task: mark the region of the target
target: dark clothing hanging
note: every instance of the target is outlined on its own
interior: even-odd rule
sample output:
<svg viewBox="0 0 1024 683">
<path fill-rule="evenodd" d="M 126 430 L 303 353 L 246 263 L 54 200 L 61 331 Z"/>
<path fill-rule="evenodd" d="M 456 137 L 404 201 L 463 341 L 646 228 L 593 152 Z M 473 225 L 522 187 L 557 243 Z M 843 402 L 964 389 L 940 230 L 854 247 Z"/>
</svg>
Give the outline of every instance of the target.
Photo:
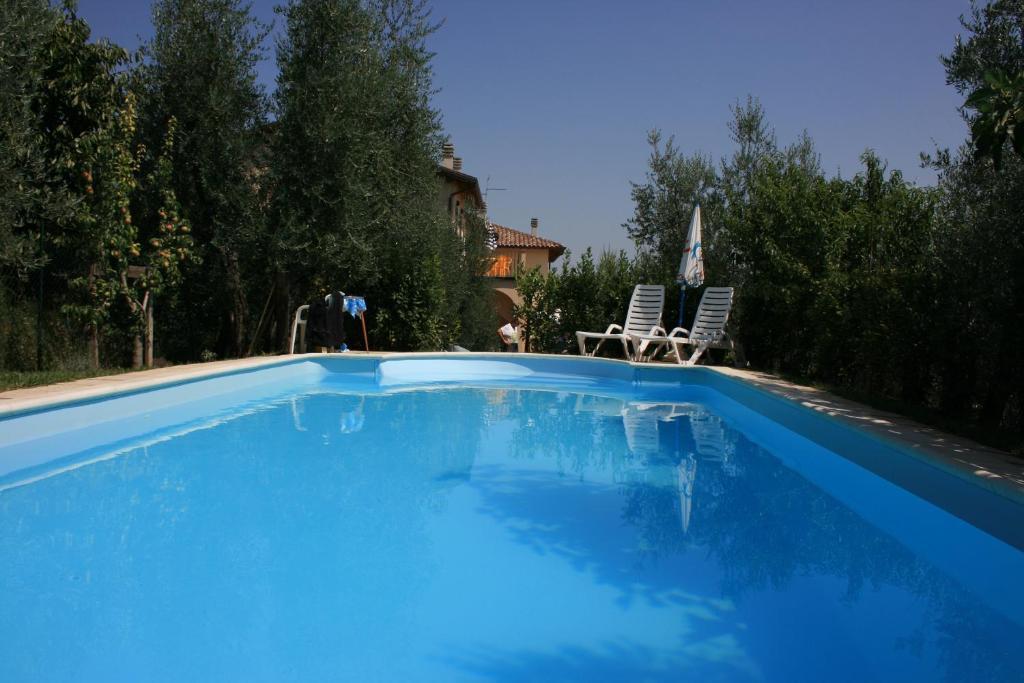
<svg viewBox="0 0 1024 683">
<path fill-rule="evenodd" d="M 312 351 L 319 347 L 328 346 L 326 324 L 327 308 L 327 303 L 321 298 L 317 298 L 309 304 L 306 327 L 306 341 L 307 349 Z"/>
<path fill-rule="evenodd" d="M 344 325 L 345 307 L 344 295 L 341 291 L 336 291 L 331 294 L 327 314 L 327 326 L 328 338 L 331 343 L 327 345 L 336 349 L 346 340 L 346 334 Z"/>
<path fill-rule="evenodd" d="M 329 303 L 320 297 L 310 303 L 308 313 L 306 334 L 307 348 L 324 347 L 336 349 L 345 341 L 344 314 L 344 298 L 341 292 L 333 292 L 330 297 Z"/>
</svg>

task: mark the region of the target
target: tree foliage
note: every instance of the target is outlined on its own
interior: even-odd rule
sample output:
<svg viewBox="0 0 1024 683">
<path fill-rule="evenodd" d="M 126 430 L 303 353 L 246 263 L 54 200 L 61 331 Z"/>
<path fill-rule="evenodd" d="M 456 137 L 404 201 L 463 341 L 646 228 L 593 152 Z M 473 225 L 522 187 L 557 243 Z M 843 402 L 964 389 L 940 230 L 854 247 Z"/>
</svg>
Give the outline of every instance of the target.
<svg viewBox="0 0 1024 683">
<path fill-rule="evenodd" d="M 455 231 L 437 203 L 438 183 L 436 171 L 442 138 L 438 113 L 430 106 L 432 56 L 424 42 L 435 29 L 423 2 L 408 0 L 382 0 L 365 4 L 356 0 L 294 0 L 281 9 L 286 31 L 278 49 L 279 78 L 276 99 L 278 116 L 272 154 L 274 236 L 271 250 L 284 303 L 282 313 L 332 288 L 366 295 L 377 311 L 371 316 L 373 345 L 388 348 L 437 349 L 481 333 L 463 329 L 462 316 L 483 293 L 477 276 L 483 272 L 486 229 L 477 216 Z"/>
<path fill-rule="evenodd" d="M 145 317 L 145 303 L 161 296 L 157 319 L 159 352 L 177 361 L 282 350 L 295 307 L 336 288 L 368 297 L 369 331 L 375 347 L 437 349 L 457 343 L 480 349 L 491 345 L 495 318 L 484 274 L 489 262 L 485 217 L 467 212 L 454 226 L 438 205 L 437 156 L 442 140 L 439 115 L 430 105 L 432 74 L 426 40 L 435 28 L 424 3 L 408 0 L 294 1 L 281 9 L 285 30 L 277 47 L 281 74 L 275 99 L 268 98 L 255 75 L 269 32 L 242 0 L 160 0 L 153 5 L 154 34 L 135 59 L 109 41 L 94 42 L 72 3 L 55 6 L 43 0 L 15 0 L 0 7 L 0 300 L 10 313 L 0 324 L 0 364 L 21 368 L 31 365 L 34 318 L 39 320 L 48 363 L 67 363 L 87 346 L 89 363 L 123 364 Z"/>
<path fill-rule="evenodd" d="M 603 252 L 596 263 L 589 248 L 574 262 L 570 253 L 566 254 L 560 269 L 544 275 L 538 268 L 518 273 L 516 287 L 523 301 L 515 310 L 515 315 L 521 322 L 528 350 L 540 352 L 559 353 L 575 352 L 577 345 L 575 334 L 577 330 L 604 331 L 610 323 L 622 323 L 637 275 L 636 267 L 623 252 Z"/>
<path fill-rule="evenodd" d="M 646 182 L 634 185 L 635 216 L 625 226 L 638 246 L 637 278 L 664 282 L 679 256 L 693 201 L 702 200 L 708 285 L 732 285 L 738 290 L 731 323 L 749 361 L 755 366 L 825 382 L 877 399 L 893 399 L 912 407 L 939 412 L 1019 436 L 1023 429 L 1024 253 L 1019 217 L 1024 213 L 1021 158 L 1004 155 L 1001 173 L 967 144 L 956 153 L 941 151 L 927 160 L 939 173 L 938 188 L 922 188 L 909 183 L 868 149 L 862 156 L 862 168 L 852 179 L 825 176 L 811 140 L 805 133 L 791 144 L 780 146 L 760 104 L 751 97 L 735 106 L 729 127 L 736 150 L 715 168 L 702 155 L 684 156 L 671 141 L 662 149 L 657 131 L 648 138 L 653 150 Z M 972 33 L 943 58 L 949 83 L 960 89 L 1010 101 L 1016 80 L 992 80 L 992 73 L 1017 73 L 1023 61 L 1024 2 L 999 2 L 975 8 L 963 24 Z M 984 115 L 970 120 L 975 144 L 984 143 L 998 162 L 1003 148 L 1013 147 L 1016 128 L 1007 110 L 978 95 L 970 100 Z M 1000 118 L 997 126 L 978 137 L 987 113 Z"/>
<path fill-rule="evenodd" d="M 266 270 L 264 205 L 266 191 L 261 156 L 270 101 L 257 81 L 256 69 L 269 28 L 253 18 L 248 5 L 240 0 L 160 0 L 153 5 L 154 37 L 143 47 L 147 62 L 135 74 L 142 99 L 142 129 L 150 145 L 159 145 L 168 120 L 176 121 L 170 181 L 193 228 L 199 258 L 186 266 L 181 285 L 165 305 L 165 333 L 169 333 L 167 352 L 174 356 L 194 360 L 202 350 L 211 350 L 222 356 L 242 356 L 250 346 L 251 318 L 270 292 L 271 282 L 261 274 Z M 159 202 L 159 196 L 149 198 L 150 204 Z"/>
<path fill-rule="evenodd" d="M 0 267 L 25 276 L 29 270 L 39 266 L 44 258 L 38 244 L 40 223 L 58 220 L 68 209 L 69 198 L 62 190 L 46 152 L 44 132 L 34 107 L 37 97 L 44 87 L 43 74 L 47 59 L 46 45 L 61 18 L 44 0 L 11 0 L 0 5 L 0 139 Z"/>
<path fill-rule="evenodd" d="M 1024 135 L 1018 128 L 1024 118 L 1024 10 L 1024 0 L 998 0 L 984 4 L 972 0 L 969 15 L 961 17 L 961 23 L 967 33 L 966 41 L 959 35 L 950 54 L 942 57 L 948 82 L 961 94 L 969 94 L 964 105 L 964 115 L 970 121 L 976 159 L 991 158 L 996 170 L 1001 166 L 1004 149 L 1009 147 L 1019 158 L 1024 152 Z"/>
<path fill-rule="evenodd" d="M 91 42 L 89 28 L 70 3 L 55 8 L 48 4 L 21 0 L 3 8 L 16 14 L 1 29 L 15 28 L 0 50 L 0 61 L 7 76 L 3 104 L 10 116 L 4 117 L 0 137 L 7 150 L 0 171 L 11 184 L 0 190 L 0 212 L 4 298 L 11 300 L 5 346 L 25 337 L 24 321 L 30 292 L 36 294 L 37 330 L 66 348 L 67 337 L 89 338 L 89 364 L 99 365 L 101 343 L 106 337 L 116 346 L 120 337 L 131 334 L 140 326 L 140 300 L 175 279 L 177 264 L 190 253 L 190 239 L 181 233 L 159 247 L 141 242 L 144 233 L 158 230 L 154 220 L 133 221 L 132 204 L 139 199 L 141 188 L 151 188 L 166 201 L 165 211 L 176 212 L 173 200 L 156 176 L 147 178 L 141 166 L 152 157 L 137 135 L 136 95 L 131 88 L 126 51 L 105 41 Z M 7 347 L 4 361 L 16 367 L 28 365 L 25 350 Z M 130 266 L 150 266 L 148 278 L 128 278 Z M 29 287 L 28 271 L 32 269 L 39 288 Z"/>
<path fill-rule="evenodd" d="M 648 136 L 651 153 L 646 179 L 632 185 L 634 216 L 623 225 L 637 246 L 637 259 L 623 270 L 623 287 L 611 287 L 623 308 L 633 283 L 665 283 L 669 293 L 694 203 L 701 202 L 708 285 L 732 285 L 737 293 L 730 323 L 747 359 L 753 366 L 834 385 L 860 395 L 949 416 L 962 427 L 971 423 L 1002 433 L 1001 443 L 1018 445 L 1024 428 L 1024 238 L 1019 217 L 1024 214 L 1024 165 L 1016 154 L 1003 157 L 1002 169 L 972 152 L 983 116 L 968 120 L 975 138 L 955 153 L 941 151 L 927 160 L 939 173 L 938 187 L 917 187 L 868 149 L 861 156 L 861 169 L 851 178 L 826 176 L 808 134 L 781 145 L 758 100 L 749 98 L 734 105 L 729 127 L 735 151 L 715 165 L 703 154 L 687 155 L 657 130 Z M 533 348 L 544 350 L 573 349 L 564 339 L 574 329 L 602 329 L 625 314 L 610 302 L 597 303 L 603 283 L 617 280 L 585 257 L 546 278 L 535 272 L 521 275 L 518 285 L 526 300 L 517 313 L 527 326 Z M 949 82 L 963 92 L 994 85 L 990 75 L 1000 69 L 1009 74 L 1024 62 L 1024 2 L 999 2 L 975 9 L 963 25 L 972 33 L 943 58 Z M 1006 116 L 988 141 L 999 150 L 1014 145 L 1015 124 Z M 699 299 L 699 291 L 689 297 L 688 321 Z M 975 98 L 982 114 L 999 112 Z M 1009 80 L 994 83 L 1007 91 L 1017 87 Z M 591 295 L 576 296 L 576 283 Z M 665 314 L 676 309 L 670 297 Z"/>
<path fill-rule="evenodd" d="M 1016 394 L 1001 378 L 1014 376 L 995 365 L 1019 363 L 1015 350 L 1019 300 L 1013 292 L 1019 270 L 1019 237 L 1013 234 L 1015 161 L 999 180 L 992 177 L 991 165 L 976 164 L 971 156 L 939 155 L 940 185 L 938 189 L 914 187 L 869 150 L 862 155 L 862 170 L 850 179 L 823 175 L 812 141 L 805 134 L 789 145 L 780 146 L 760 104 L 750 98 L 734 107 L 730 128 L 736 152 L 722 161 L 705 187 L 704 237 L 709 285 L 733 285 L 737 292 L 731 323 L 747 359 L 755 366 L 824 382 L 869 396 L 981 419 L 990 410 L 1003 410 L 991 423 L 1004 428 L 1020 430 Z M 647 220 L 651 196 L 690 195 L 693 181 L 661 172 L 659 155 L 653 155 L 648 184 L 633 188 L 637 204 L 633 226 Z M 678 258 L 679 247 L 666 237 L 654 242 L 632 229 L 640 253 L 665 266 Z M 680 210 L 663 222 L 663 232 L 684 236 L 688 216 Z M 653 280 L 669 272 L 664 266 L 641 274 Z M 995 289 L 990 275 L 1000 273 Z"/>
<path fill-rule="evenodd" d="M 999 68 L 985 73 L 985 85 L 973 91 L 965 102 L 965 108 L 978 110 L 971 124 L 971 132 L 975 147 L 975 159 L 991 157 L 996 170 L 1001 169 L 1003 148 L 1008 146 L 1019 156 L 1024 156 L 1024 71 L 1016 74 L 1008 74 Z"/>
<path fill-rule="evenodd" d="M 958 331 L 956 347 L 944 347 L 943 368 L 950 381 L 942 389 L 941 404 L 945 412 L 976 415 L 986 428 L 1002 427 L 1024 432 L 1024 295 L 1024 236 L 1019 219 L 1024 213 L 1024 157 L 1014 153 L 1004 154 L 999 172 L 984 158 L 977 157 L 969 143 L 952 153 L 941 151 L 931 161 L 939 174 L 939 208 L 937 216 L 937 247 L 945 277 L 937 299 L 945 318 L 937 318 Z M 963 22 L 968 32 L 966 40 L 958 40 L 951 53 L 943 58 L 948 81 L 962 93 L 985 86 L 985 75 L 998 71 L 1012 75 L 1024 72 L 1024 1 L 1000 0 L 984 6 L 973 5 L 970 17 Z"/>
<path fill-rule="evenodd" d="M 137 121 L 135 96 L 129 91 L 108 126 L 99 131 L 94 141 L 96 150 L 82 174 L 85 181 L 86 196 L 79 206 L 75 249 L 88 268 L 68 280 L 71 297 L 63 310 L 89 326 L 95 335 L 107 323 L 116 304 L 122 304 L 129 315 L 128 327 L 138 335 L 144 326 L 147 300 L 180 281 L 181 265 L 192 256 L 192 240 L 189 227 L 181 218 L 175 193 L 169 186 L 169 168 L 172 162 L 174 134 L 173 119 L 167 134 L 154 173 L 144 180 L 140 175 L 146 148 L 136 143 Z M 132 215 L 131 204 L 143 187 L 156 192 L 162 199 L 157 217 L 151 218 L 150 228 L 143 233 Z M 132 276 L 132 267 L 140 268 L 142 275 Z M 96 355 L 92 364 L 97 367 L 100 359 Z M 142 360 L 137 357 L 134 361 L 138 366 Z M 98 346 L 94 345 L 93 352 L 98 354 Z"/>
<path fill-rule="evenodd" d="M 648 135 L 648 143 L 651 147 L 646 182 L 632 184 L 631 196 L 634 203 L 634 216 L 622 225 L 636 245 L 641 258 L 649 259 L 649 271 L 651 275 L 657 273 L 660 281 L 674 276 L 687 235 L 679 232 L 678 225 L 689 225 L 695 203 L 706 205 L 712 200 L 717 180 L 716 169 L 711 159 L 700 154 L 685 156 L 677 148 L 673 137 L 668 137 L 663 146 L 661 132 L 653 129 Z"/>
</svg>

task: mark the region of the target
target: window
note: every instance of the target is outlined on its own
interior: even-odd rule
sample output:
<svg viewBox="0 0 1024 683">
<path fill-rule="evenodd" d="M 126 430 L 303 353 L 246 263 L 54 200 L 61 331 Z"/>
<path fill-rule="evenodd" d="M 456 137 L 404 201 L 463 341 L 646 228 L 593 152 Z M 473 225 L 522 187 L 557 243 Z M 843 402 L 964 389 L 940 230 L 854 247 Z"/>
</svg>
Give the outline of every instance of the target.
<svg viewBox="0 0 1024 683">
<path fill-rule="evenodd" d="M 486 275 L 491 277 L 506 278 L 510 278 L 515 276 L 512 256 L 507 254 L 499 254 L 494 259 L 491 266 Z"/>
</svg>

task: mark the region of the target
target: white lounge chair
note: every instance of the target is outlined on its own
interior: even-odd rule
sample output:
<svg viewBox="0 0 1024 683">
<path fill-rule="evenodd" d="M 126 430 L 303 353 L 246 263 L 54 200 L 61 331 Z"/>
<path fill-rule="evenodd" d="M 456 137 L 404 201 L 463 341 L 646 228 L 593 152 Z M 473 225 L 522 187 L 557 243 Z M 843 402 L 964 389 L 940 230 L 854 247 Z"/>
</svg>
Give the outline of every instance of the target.
<svg viewBox="0 0 1024 683">
<path fill-rule="evenodd" d="M 576 331 L 581 356 L 594 356 L 605 341 L 616 340 L 622 344 L 626 358 L 632 360 L 640 353 L 639 340 L 643 335 L 655 335 L 660 331 L 662 339 L 666 332 L 661 326 L 661 319 L 665 296 L 664 287 L 660 285 L 641 285 L 636 286 L 631 297 L 624 325 L 610 324 L 604 333 Z M 590 353 L 586 352 L 586 339 L 597 339 L 598 343 Z"/>
<path fill-rule="evenodd" d="M 733 349 L 733 342 L 725 331 L 733 300 L 733 287 L 710 287 L 705 290 L 698 307 L 692 331 L 681 327 L 674 328 L 667 336 L 651 333 L 640 337 L 639 356 L 651 349 L 649 358 L 653 358 L 660 346 L 670 346 L 669 355 L 674 355 L 677 363 L 684 365 L 693 365 L 708 348 Z M 681 347 L 694 345 L 695 349 L 688 359 L 684 361 Z"/>
</svg>

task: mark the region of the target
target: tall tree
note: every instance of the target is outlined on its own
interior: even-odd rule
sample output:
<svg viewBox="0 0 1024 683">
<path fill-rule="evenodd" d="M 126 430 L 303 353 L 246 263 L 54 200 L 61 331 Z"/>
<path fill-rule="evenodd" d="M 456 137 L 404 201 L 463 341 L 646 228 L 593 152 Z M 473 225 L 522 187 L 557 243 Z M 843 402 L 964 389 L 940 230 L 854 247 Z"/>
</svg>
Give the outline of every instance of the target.
<svg viewBox="0 0 1024 683">
<path fill-rule="evenodd" d="M 45 86 L 43 75 L 47 60 L 46 46 L 60 21 L 60 14 L 44 0 L 13 0 L 0 4 L 0 307 L 6 312 L 0 323 L 0 367 L 28 367 L 34 354 L 37 370 L 43 366 L 43 333 L 45 316 L 42 298 L 47 257 L 43 239 L 46 226 L 66 216 L 70 209 L 71 196 L 60 181 L 62 173 L 50 163 L 39 118 L 34 105 Z M 35 354 L 23 341 L 30 332 L 30 297 L 35 299 Z"/>
<path fill-rule="evenodd" d="M 1010 147 L 1020 157 L 1024 152 L 1024 131 L 1017 126 L 1024 126 L 1024 48 L 1024 0 L 999 0 L 984 4 L 972 0 L 971 11 L 960 20 L 969 35 L 966 41 L 958 37 L 951 53 L 942 57 L 948 82 L 962 95 L 970 93 L 965 105 L 964 115 L 970 120 L 977 158 L 990 157 L 997 169 L 1001 164 L 1004 148 Z"/>
<path fill-rule="evenodd" d="M 63 193 L 47 157 L 38 117 L 33 105 L 39 93 L 44 89 L 43 74 L 46 65 L 45 46 L 61 18 L 45 0 L 12 0 L 0 4 L 0 268 L 9 268 L 24 273 L 42 262 L 43 254 L 39 247 L 40 221 L 53 221 L 68 209 L 67 198 Z"/>
<path fill-rule="evenodd" d="M 672 136 L 663 142 L 661 131 L 653 130 L 648 133 L 648 143 L 651 149 L 645 183 L 631 183 L 631 194 L 634 204 L 634 215 L 623 226 L 635 244 L 640 255 L 651 262 L 650 274 L 660 280 L 670 281 L 680 260 L 695 203 L 703 202 L 705 215 L 712 213 L 718 181 L 717 172 L 711 159 L 700 154 L 684 155 L 677 147 Z"/>
<path fill-rule="evenodd" d="M 967 32 L 967 40 L 958 35 L 950 54 L 940 57 L 946 71 L 946 81 L 962 95 L 984 85 L 985 73 L 999 70 L 1008 73 L 1019 73 L 1024 71 L 1024 51 L 1021 46 L 1024 39 L 1024 0 L 998 0 L 982 3 L 977 0 L 972 0 L 970 12 L 961 18 L 961 24 Z"/>
<path fill-rule="evenodd" d="M 940 200 L 938 246 L 945 286 L 940 291 L 941 310 L 946 312 L 945 329 L 958 329 L 963 343 L 943 358 L 943 408 L 951 414 L 963 414 L 980 405 L 980 419 L 988 426 L 1024 431 L 1024 285 L 1024 234 L 1019 219 L 1024 213 L 1024 159 L 1013 153 L 1003 155 L 1002 169 L 997 173 L 989 159 L 975 157 L 970 142 L 954 153 L 940 152 L 932 161 L 939 172 Z M 985 86 L 986 74 L 1024 72 L 1024 0 L 1001 0 L 983 5 L 976 2 L 963 22 L 967 39 L 958 39 L 950 54 L 943 57 L 948 82 L 962 94 Z"/>
<path fill-rule="evenodd" d="M 977 109 L 971 125 L 971 132 L 975 147 L 975 158 L 991 157 L 996 170 L 1000 169 L 1004 146 L 1009 145 L 1018 156 L 1024 156 L 1024 71 L 1011 75 L 1000 69 L 995 69 L 985 74 L 985 85 L 974 90 L 965 102 L 965 109 Z"/>
<path fill-rule="evenodd" d="M 154 37 L 143 47 L 147 62 L 140 75 L 144 131 L 151 147 L 160 147 L 168 119 L 176 120 L 173 161 L 173 187 L 193 228 L 199 259 L 187 269 L 183 284 L 170 303 L 168 329 L 172 355 L 195 359 L 202 350 L 215 350 L 219 355 L 242 356 L 250 346 L 250 307 L 258 307 L 269 293 L 270 285 L 261 274 L 265 268 L 262 245 L 264 230 L 259 159 L 264 140 L 269 101 L 257 80 L 256 66 L 261 59 L 269 29 L 252 15 L 250 5 L 242 0 L 157 0 L 153 6 Z"/>
<path fill-rule="evenodd" d="M 452 274 L 483 267 L 479 252 L 487 233 L 481 220 L 456 231 L 438 205 L 437 161 L 442 139 L 439 115 L 430 105 L 432 56 L 424 42 L 435 29 L 423 2 L 416 0 L 293 0 L 281 9 L 287 29 L 278 47 L 279 78 L 276 99 L 278 117 L 272 156 L 274 253 L 278 274 L 278 328 L 283 334 L 292 308 L 335 287 L 369 296 L 376 313 L 371 316 L 373 343 L 390 348 L 440 348 L 464 336 L 460 311 L 464 311 L 469 280 Z"/>
<path fill-rule="evenodd" d="M 72 2 L 58 7 L 20 0 L 13 5 L 23 13 L 10 17 L 15 29 L 0 58 L 12 80 L 3 84 L 9 95 L 2 104 L 9 114 L 0 125 L 0 142 L 11 150 L 0 165 L 13 184 L 0 201 L 1 232 L 15 239 L 0 239 L 4 249 L 4 264 L 22 268 L 46 264 L 49 277 L 46 300 L 39 296 L 39 325 L 47 312 L 56 313 L 57 305 L 43 306 L 46 301 L 59 302 L 63 315 L 88 329 L 90 365 L 99 366 L 101 338 L 111 339 L 112 360 L 119 363 L 117 341 L 142 321 L 140 300 L 174 277 L 172 272 L 188 252 L 188 234 L 168 234 L 167 225 L 175 222 L 173 218 L 161 221 L 163 234 L 157 244 L 142 244 L 139 222 L 133 219 L 131 207 L 141 183 L 140 165 L 149 155 L 137 140 L 136 98 L 129 88 L 126 51 L 105 41 L 91 42 L 89 25 L 77 16 Z M 173 195 L 159 189 L 165 216 L 174 215 Z M 149 266 L 146 277 L 129 278 L 141 264 Z M 34 246 L 27 260 L 23 246 L 29 236 Z M 161 230 L 151 223 L 149 233 Z M 84 336 L 76 330 L 73 339 Z"/>
<path fill-rule="evenodd" d="M 128 334 L 135 339 L 132 365 L 137 368 L 143 364 L 141 333 L 147 323 L 146 310 L 150 299 L 180 279 L 180 267 L 191 255 L 190 229 L 180 216 L 176 197 L 169 185 L 169 168 L 172 158 L 174 133 L 172 120 L 153 174 L 143 181 L 140 168 L 146 155 L 145 147 L 137 144 L 137 116 L 135 95 L 128 91 L 109 125 L 98 131 L 93 140 L 95 148 L 86 170 L 86 196 L 79 206 L 78 218 L 81 231 L 75 240 L 76 250 L 88 264 L 88 271 L 70 279 L 71 294 L 78 296 L 63 308 L 87 323 L 91 332 L 91 359 L 93 367 L 99 366 L 99 331 L 110 322 L 115 305 L 126 311 Z M 151 217 L 150 228 L 143 233 L 131 210 L 132 201 L 141 189 L 149 187 L 161 197 L 157 217 Z M 133 268 L 140 268 L 139 274 L 133 274 Z"/>
<path fill-rule="evenodd" d="M 51 171 L 48 183 L 50 191 L 69 197 L 69 210 L 50 223 L 43 218 L 46 238 L 43 242 L 46 258 L 51 264 L 51 289 L 63 303 L 63 310 L 88 329 L 90 366 L 99 367 L 101 329 L 109 319 L 109 299 L 92 280 L 108 247 L 99 234 L 122 219 L 118 212 L 121 203 L 114 197 L 127 190 L 122 187 L 123 169 L 111 142 L 134 134 L 133 124 L 127 127 L 121 114 L 126 103 L 126 81 L 122 70 L 129 59 L 125 50 L 106 41 L 90 42 L 90 27 L 77 15 L 73 3 L 65 3 L 58 11 L 58 17 L 43 46 L 41 86 L 34 95 L 32 105 L 42 146 L 41 153 Z"/>
</svg>

